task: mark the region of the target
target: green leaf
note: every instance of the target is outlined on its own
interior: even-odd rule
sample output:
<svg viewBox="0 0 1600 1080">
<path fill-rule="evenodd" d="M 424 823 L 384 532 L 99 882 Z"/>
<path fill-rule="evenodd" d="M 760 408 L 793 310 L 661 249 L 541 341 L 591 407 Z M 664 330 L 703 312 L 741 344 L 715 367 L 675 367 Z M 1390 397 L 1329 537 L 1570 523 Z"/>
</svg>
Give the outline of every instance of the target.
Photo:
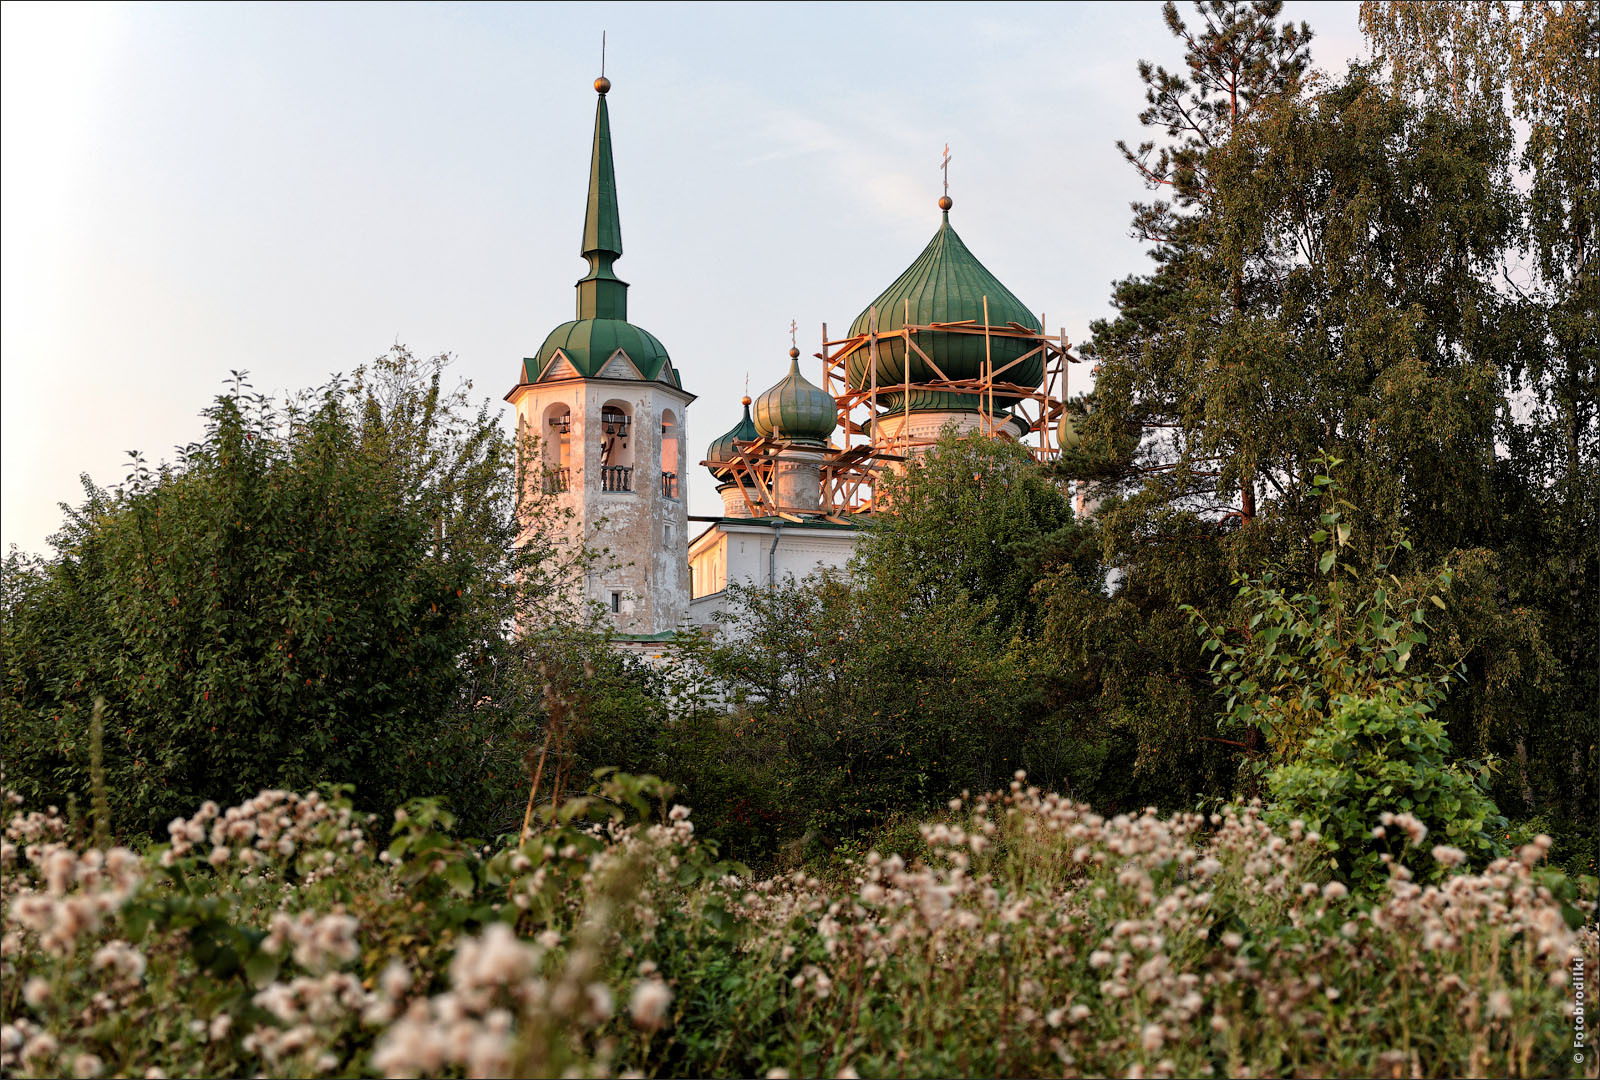
<svg viewBox="0 0 1600 1080">
<path fill-rule="evenodd" d="M 473 875 L 470 869 L 463 861 L 452 861 L 445 866 L 442 876 L 455 894 L 468 897 L 474 890 L 475 886 Z"/>
<path fill-rule="evenodd" d="M 243 966 L 246 976 L 253 986 L 261 988 L 274 980 L 281 966 L 279 957 L 257 949 L 245 961 Z"/>
<path fill-rule="evenodd" d="M 1326 574 L 1332 566 L 1336 557 L 1334 551 L 1330 550 L 1322 556 L 1319 562 L 1319 572 Z"/>
</svg>

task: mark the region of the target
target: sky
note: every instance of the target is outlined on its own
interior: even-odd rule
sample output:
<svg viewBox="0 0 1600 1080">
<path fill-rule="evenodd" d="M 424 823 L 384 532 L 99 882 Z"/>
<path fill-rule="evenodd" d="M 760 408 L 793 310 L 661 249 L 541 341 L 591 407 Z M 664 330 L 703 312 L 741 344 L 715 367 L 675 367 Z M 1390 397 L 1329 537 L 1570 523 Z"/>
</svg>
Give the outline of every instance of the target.
<svg viewBox="0 0 1600 1080">
<path fill-rule="evenodd" d="M 1108 312 L 1112 282 L 1146 268 L 1142 247 L 1128 235 L 1129 203 L 1147 196 L 1114 144 L 1140 140 L 1138 59 L 1176 66 L 1182 57 L 1155 4 L 921 4 L 882 5 L 248 5 L 3 4 L 0 25 L 0 544 L 43 553 L 84 473 L 101 485 L 121 482 L 130 449 L 159 461 L 203 434 L 201 413 L 237 369 L 260 391 L 283 393 L 319 385 L 402 342 L 418 354 L 451 353 L 454 372 L 511 417 L 501 399 L 550 330 L 573 314 L 602 30 L 625 253 L 616 270 L 630 284 L 629 318 L 664 342 L 690 393 L 687 440 L 693 455 L 735 423 L 746 381 L 757 394 L 786 372 L 790 319 L 798 321 L 805 374 L 819 383 L 822 323 L 838 335 L 917 255 L 937 228 L 941 151 L 949 143 L 952 222 L 988 269 L 1074 343 Z M 1314 64 L 1337 73 L 1363 51 L 1355 3 L 1288 2 L 1283 15 L 1312 23 Z M 721 511 L 709 475 L 690 470 L 690 514 Z"/>
</svg>

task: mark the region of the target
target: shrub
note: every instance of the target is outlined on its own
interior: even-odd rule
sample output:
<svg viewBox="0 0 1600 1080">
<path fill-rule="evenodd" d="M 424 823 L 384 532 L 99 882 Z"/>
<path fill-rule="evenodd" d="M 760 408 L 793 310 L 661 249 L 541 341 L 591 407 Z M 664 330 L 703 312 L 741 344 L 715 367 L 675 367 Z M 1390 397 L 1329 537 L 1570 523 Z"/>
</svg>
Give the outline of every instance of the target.
<svg viewBox="0 0 1600 1080">
<path fill-rule="evenodd" d="M 1405 705 L 1386 698 L 1349 702 L 1311 736 L 1296 758 L 1269 773 L 1268 784 L 1278 817 L 1299 820 L 1321 836 L 1339 878 L 1363 890 L 1376 891 L 1399 866 L 1425 881 L 1441 876 L 1453 861 L 1480 863 L 1500 854 L 1507 823 L 1484 788 L 1482 766 L 1475 775 L 1467 765 L 1447 761 L 1451 748 L 1442 723 L 1415 704 Z M 1440 859 L 1427 854 L 1436 844 L 1456 850 Z"/>
<path fill-rule="evenodd" d="M 1280 567 L 1253 578 L 1237 577 L 1236 626 L 1212 627 L 1193 606 L 1185 608 L 1197 622 L 1203 648 L 1212 652 L 1211 668 L 1218 690 L 1227 696 L 1223 726 L 1242 731 L 1254 729 L 1265 734 L 1272 761 L 1291 760 L 1311 733 L 1349 701 L 1380 697 L 1403 702 L 1420 714 L 1432 712 L 1444 699 L 1455 665 L 1412 663 L 1427 649 L 1429 605 L 1442 610 L 1454 575 L 1448 564 L 1422 580 L 1408 585 L 1390 573 L 1390 566 L 1412 545 L 1402 536 L 1395 539 L 1388 556 L 1366 567 L 1348 560 L 1354 543 L 1349 517 L 1356 508 L 1341 496 L 1335 478 L 1320 473 L 1310 488 L 1325 508 L 1303 554 L 1316 562 L 1314 572 L 1295 573 Z M 1341 462 L 1336 458 L 1319 458 L 1315 464 L 1334 473 Z"/>
</svg>

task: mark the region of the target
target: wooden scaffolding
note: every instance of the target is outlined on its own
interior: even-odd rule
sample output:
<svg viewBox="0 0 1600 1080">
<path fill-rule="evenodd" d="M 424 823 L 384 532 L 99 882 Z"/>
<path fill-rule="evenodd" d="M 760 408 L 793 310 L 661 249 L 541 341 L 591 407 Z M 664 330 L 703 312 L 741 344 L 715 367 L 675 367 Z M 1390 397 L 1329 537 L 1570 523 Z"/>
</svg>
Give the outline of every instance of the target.
<svg viewBox="0 0 1600 1080">
<path fill-rule="evenodd" d="M 823 390 L 837 402 L 839 442 L 821 450 L 821 517 L 841 523 L 850 515 L 876 510 L 874 490 L 878 477 L 936 442 L 936 436 L 911 434 L 912 398 L 918 390 L 977 398 L 978 431 L 989 437 L 1017 439 L 1040 461 L 1054 460 L 1061 454 L 1054 432 L 1069 395 L 1068 363 L 1077 363 L 1064 329 L 1052 335 L 1026 327 L 1014 322 L 989 325 L 987 296 L 983 298 L 984 321 L 913 324 L 907 300 L 900 329 L 879 333 L 877 308 L 869 310 L 867 332 L 832 341 L 824 322 L 822 336 Z M 726 482 L 737 481 L 752 515 L 800 520 L 801 514 L 817 515 L 819 511 L 779 505 L 774 478 L 781 456 L 794 452 L 816 453 L 819 449 L 767 437 L 737 445 L 735 460 L 724 466 Z M 937 333 L 982 336 L 985 360 L 980 377 L 951 380 L 918 342 L 918 336 Z M 897 339 L 903 344 L 903 380 L 891 383 L 879 382 L 879 343 Z M 852 389 L 847 373 L 848 359 L 864 350 L 868 352 L 869 384 Z M 1021 365 L 1034 357 L 1042 357 L 1044 374 L 1039 385 L 1022 385 L 1013 380 Z M 1021 341 L 1027 346 L 1020 356 L 996 365 L 992 345 L 999 339 Z M 920 381 L 912 380 L 912 354 L 937 378 Z M 880 407 L 879 395 L 898 394 L 898 406 L 892 411 Z M 890 432 L 882 421 L 900 416 L 904 420 Z"/>
</svg>

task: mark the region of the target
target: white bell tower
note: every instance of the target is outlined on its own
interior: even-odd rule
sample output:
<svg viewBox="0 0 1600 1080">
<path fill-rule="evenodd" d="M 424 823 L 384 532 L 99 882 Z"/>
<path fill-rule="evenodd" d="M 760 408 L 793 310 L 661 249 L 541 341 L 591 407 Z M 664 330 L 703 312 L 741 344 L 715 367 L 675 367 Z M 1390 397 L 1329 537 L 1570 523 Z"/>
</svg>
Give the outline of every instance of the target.
<svg viewBox="0 0 1600 1080">
<path fill-rule="evenodd" d="M 527 484 L 541 486 L 556 504 L 570 509 L 572 538 L 604 552 L 582 586 L 586 600 L 601 605 L 623 638 L 646 639 L 672 633 L 687 617 L 690 597 L 687 544 L 685 421 L 693 395 L 686 392 L 664 347 L 653 335 L 627 321 L 627 285 L 612 272 L 622 248 L 606 95 L 611 83 L 603 76 L 595 82 L 598 98 L 582 252 L 590 270 L 577 284 L 577 318 L 552 330 L 536 356 L 524 359 L 521 381 L 505 398 L 516 408 L 519 432 L 538 436 L 539 460 L 525 463 Z"/>
</svg>

